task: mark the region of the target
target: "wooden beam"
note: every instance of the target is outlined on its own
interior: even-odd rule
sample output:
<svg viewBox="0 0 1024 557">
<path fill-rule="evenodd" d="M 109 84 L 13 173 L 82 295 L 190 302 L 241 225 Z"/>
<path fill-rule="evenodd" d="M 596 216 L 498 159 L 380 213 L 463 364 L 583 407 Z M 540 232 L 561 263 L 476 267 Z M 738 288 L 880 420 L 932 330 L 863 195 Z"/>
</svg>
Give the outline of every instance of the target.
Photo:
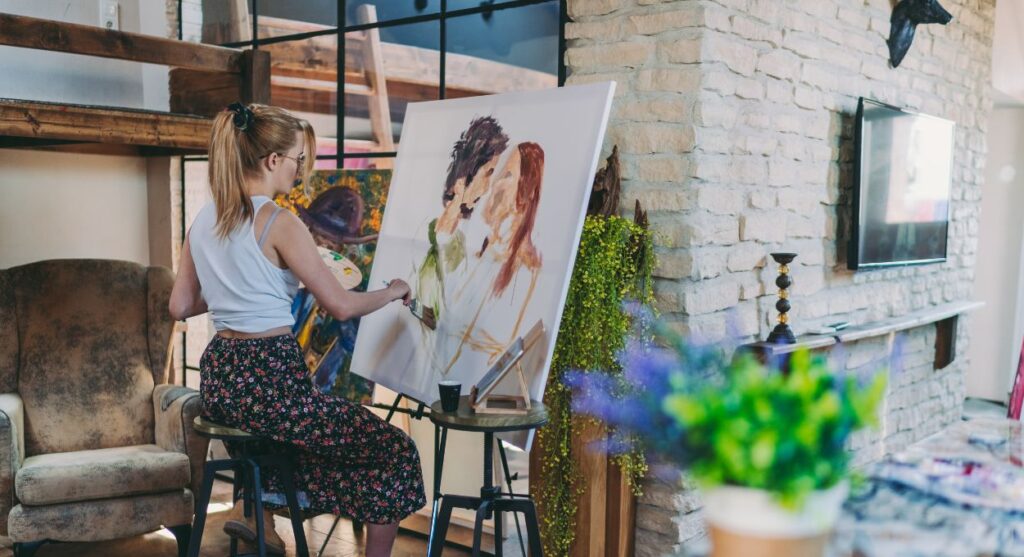
<svg viewBox="0 0 1024 557">
<path fill-rule="evenodd" d="M 116 31 L 85 25 L 0 13 L 0 45 L 37 49 L 117 59 L 215 72 L 242 73 L 242 51 L 223 47 L 193 43 L 141 34 Z"/>
<path fill-rule="evenodd" d="M 121 144 L 171 149 L 181 152 L 206 152 L 211 122 L 205 118 L 150 111 L 130 110 L 4 99 L 0 99 L 0 136 L 61 140 L 79 143 Z"/>
<path fill-rule="evenodd" d="M 394 151 L 394 143 L 388 93 L 380 40 L 379 29 L 373 28 L 367 30 L 362 52 L 362 66 L 373 94 L 368 98 L 371 126 L 375 139 L 384 151 Z M 357 21 L 361 24 L 375 23 L 377 19 L 375 5 L 364 4 L 357 7 Z"/>
<path fill-rule="evenodd" d="M 271 68 L 271 58 L 269 53 L 261 50 L 246 50 L 243 59 L 240 89 L 240 102 L 247 104 L 252 103 L 271 104 L 271 88 L 270 84 Z"/>
</svg>

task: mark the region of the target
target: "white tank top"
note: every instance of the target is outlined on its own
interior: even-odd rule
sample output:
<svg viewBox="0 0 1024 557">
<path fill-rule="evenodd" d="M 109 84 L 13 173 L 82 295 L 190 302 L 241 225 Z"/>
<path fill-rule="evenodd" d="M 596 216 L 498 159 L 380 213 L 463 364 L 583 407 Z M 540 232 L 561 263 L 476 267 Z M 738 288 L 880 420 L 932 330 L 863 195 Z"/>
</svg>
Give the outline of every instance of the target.
<svg viewBox="0 0 1024 557">
<path fill-rule="evenodd" d="M 271 224 L 281 209 L 277 206 L 256 240 L 252 220 L 243 222 L 223 240 L 216 234 L 216 206 L 211 202 L 202 208 L 193 223 L 189 233 L 190 248 L 201 287 L 201 294 L 207 305 L 217 331 L 227 329 L 247 333 L 260 333 L 274 328 L 294 325 L 291 307 L 299 283 L 291 271 L 277 267 L 263 253 L 261 248 Z M 254 216 L 264 204 L 273 201 L 265 196 L 253 196 Z"/>
</svg>

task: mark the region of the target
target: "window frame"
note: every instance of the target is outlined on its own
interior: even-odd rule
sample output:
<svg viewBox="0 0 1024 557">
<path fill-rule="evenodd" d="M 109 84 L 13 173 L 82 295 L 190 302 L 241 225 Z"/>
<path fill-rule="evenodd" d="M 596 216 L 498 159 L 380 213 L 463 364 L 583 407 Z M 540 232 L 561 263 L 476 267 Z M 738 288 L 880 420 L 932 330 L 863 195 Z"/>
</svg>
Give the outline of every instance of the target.
<svg viewBox="0 0 1024 557">
<path fill-rule="evenodd" d="M 362 24 L 349 25 L 347 21 L 347 2 L 360 0 L 338 0 L 336 4 L 338 26 L 315 31 L 291 34 L 261 39 L 258 33 L 260 0 L 249 0 L 252 24 L 251 40 L 228 42 L 217 45 L 226 47 L 258 49 L 263 45 L 301 40 L 319 36 L 336 35 L 338 39 L 337 65 L 339 69 L 337 87 L 340 109 L 336 115 L 336 135 L 340 152 L 330 155 L 318 155 L 316 160 L 335 160 L 337 169 L 344 169 L 344 160 L 366 158 L 394 158 L 398 151 L 386 151 L 367 153 L 344 153 L 345 130 L 344 119 L 345 95 L 344 88 L 345 34 L 352 32 L 430 22 L 439 22 L 439 82 L 438 87 L 439 99 L 446 99 L 446 60 L 448 52 L 447 35 L 447 23 L 450 19 L 536 5 L 557 3 L 559 7 L 558 61 L 557 87 L 563 86 L 566 78 L 565 53 L 566 48 L 565 27 L 568 20 L 567 0 L 496 0 L 493 5 L 448 10 L 448 0 L 439 0 L 440 6 L 438 12 Z M 183 39 L 182 0 L 178 0 L 178 39 Z"/>
<path fill-rule="evenodd" d="M 336 169 L 343 169 L 345 159 L 392 158 L 397 157 L 397 151 L 344 153 L 345 127 L 345 94 L 344 89 L 345 35 L 350 32 L 385 28 L 427 22 L 439 22 L 439 99 L 446 99 L 446 60 L 448 51 L 447 24 L 450 19 L 536 5 L 558 3 L 559 7 L 557 83 L 558 88 L 564 86 L 566 79 L 565 53 L 566 49 L 565 28 L 568 21 L 567 0 L 496 0 L 492 5 L 449 10 L 447 6 L 449 0 L 440 0 L 439 10 L 435 13 L 379 21 L 373 23 L 348 25 L 346 5 L 348 1 L 358 2 L 360 0 L 336 0 L 338 27 L 261 39 L 258 34 L 259 12 L 259 0 L 249 0 L 252 23 L 252 40 L 222 43 L 217 46 L 258 49 L 262 45 L 301 40 L 319 36 L 334 35 L 338 37 L 337 65 L 339 69 L 337 86 L 339 111 L 336 115 L 336 135 L 340 152 L 330 155 L 317 155 L 316 160 L 334 160 Z M 185 165 L 191 161 L 208 161 L 208 157 L 203 155 L 187 155 L 179 158 L 180 196 L 182 204 L 180 226 L 181 239 L 185 238 L 187 231 L 185 204 L 186 195 Z M 188 371 L 199 371 L 198 367 L 189 365 L 187 359 L 187 335 L 182 332 L 182 384 L 187 386 L 186 381 Z M 177 1 L 177 35 L 179 40 L 183 40 L 182 0 Z"/>
</svg>

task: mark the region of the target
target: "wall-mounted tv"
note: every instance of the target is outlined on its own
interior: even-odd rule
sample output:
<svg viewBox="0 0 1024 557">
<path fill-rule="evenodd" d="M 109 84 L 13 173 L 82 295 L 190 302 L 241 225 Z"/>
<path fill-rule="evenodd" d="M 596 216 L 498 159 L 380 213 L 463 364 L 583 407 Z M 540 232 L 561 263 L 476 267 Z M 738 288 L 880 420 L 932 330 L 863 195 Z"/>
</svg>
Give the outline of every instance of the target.
<svg viewBox="0 0 1024 557">
<path fill-rule="evenodd" d="M 858 102 L 856 133 L 856 154 L 852 236 L 848 253 L 848 268 L 855 269 L 940 262 L 946 260 L 955 125 L 952 121 L 908 111 L 862 98 Z"/>
</svg>

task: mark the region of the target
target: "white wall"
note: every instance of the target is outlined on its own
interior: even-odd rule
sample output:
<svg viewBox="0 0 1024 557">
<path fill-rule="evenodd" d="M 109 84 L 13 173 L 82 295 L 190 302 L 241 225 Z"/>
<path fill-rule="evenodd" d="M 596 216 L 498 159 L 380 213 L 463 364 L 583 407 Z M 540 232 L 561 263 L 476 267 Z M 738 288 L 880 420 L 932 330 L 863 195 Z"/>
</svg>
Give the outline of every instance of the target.
<svg viewBox="0 0 1024 557">
<path fill-rule="evenodd" d="M 5 79 L 0 79 L 0 97 L 32 100 L 159 110 L 168 110 L 166 68 L 125 61 L 38 50 L 0 46 L 0 64 Z M 0 0 L 0 12 L 52 20 L 98 26 L 100 21 L 100 0 Z M 168 24 L 163 0 L 120 0 L 120 30 L 166 37 Z"/>
<path fill-rule="evenodd" d="M 993 46 L 992 73 L 994 88 L 1018 100 L 1024 100 L 1024 4 L 1018 0 L 1002 0 L 996 4 L 995 33 Z"/>
<path fill-rule="evenodd" d="M 148 264 L 149 260 L 146 173 L 146 164 L 143 158 L 69 154 L 0 149 L 0 242 L 0 269 L 50 258 L 107 258 L 128 260 Z"/>
<path fill-rule="evenodd" d="M 149 159 L 137 157 L 103 156 L 21 150 L 0 150 L 0 268 L 51 258 L 114 258 L 150 264 L 150 215 L 158 206 L 169 212 L 166 194 L 152 204 L 147 193 L 147 174 L 158 175 L 168 159 Z M 35 50 L 0 46 L 0 97 L 31 100 L 161 110 L 168 109 L 166 68 L 129 62 Z M 0 0 L 0 12 L 99 26 L 100 0 Z M 167 36 L 168 26 L 164 0 L 120 0 L 120 30 Z M 155 264 L 167 264 L 166 248 L 155 252 Z M 158 222 L 164 229 L 168 223 Z"/>
<path fill-rule="evenodd" d="M 997 1 L 993 44 L 992 75 L 993 94 L 997 105 L 990 118 L 986 139 L 988 157 L 982 191 L 982 204 L 979 222 L 979 244 L 974 289 L 976 299 L 984 301 L 988 304 L 971 317 L 969 323 L 971 340 L 970 353 L 971 366 L 966 377 L 967 395 L 1005 402 L 1017 366 L 1024 327 L 1021 309 L 1024 284 L 1024 231 L 1020 211 L 1024 204 L 1024 3 L 1013 1 Z"/>
<path fill-rule="evenodd" d="M 970 360 L 972 364 L 966 378 L 968 395 L 992 400 L 1005 401 L 1015 371 L 1022 340 L 1021 321 L 1022 255 L 1024 227 L 1021 211 L 1024 206 L 1024 107 L 997 107 L 992 113 L 987 134 L 988 158 L 982 195 L 978 256 L 975 281 L 975 298 L 987 304 L 970 319 L 971 335 Z"/>
</svg>

